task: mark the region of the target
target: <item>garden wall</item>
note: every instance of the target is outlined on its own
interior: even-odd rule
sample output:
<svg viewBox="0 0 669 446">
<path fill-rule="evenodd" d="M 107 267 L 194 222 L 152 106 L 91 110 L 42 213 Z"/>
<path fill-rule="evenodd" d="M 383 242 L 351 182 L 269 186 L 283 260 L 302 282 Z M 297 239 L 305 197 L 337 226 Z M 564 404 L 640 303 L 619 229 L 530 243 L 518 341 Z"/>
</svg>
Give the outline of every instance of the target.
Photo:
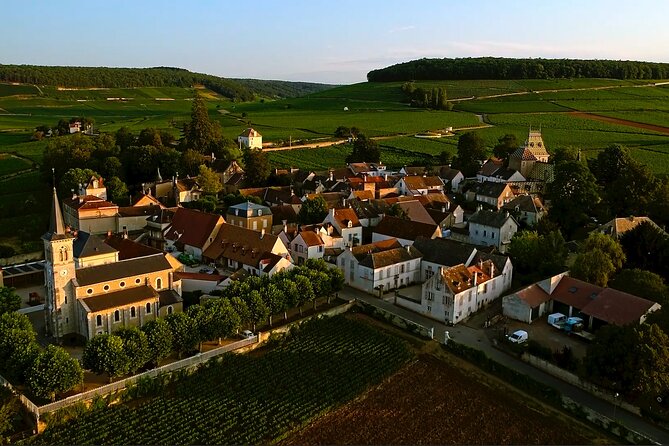
<svg viewBox="0 0 669 446">
<path fill-rule="evenodd" d="M 428 328 L 396 314 L 388 310 L 382 309 L 362 301 L 357 301 L 357 305 L 361 308 L 364 313 L 376 318 L 384 320 L 402 329 L 428 339 L 433 339 L 434 331 L 434 327 Z"/>
</svg>

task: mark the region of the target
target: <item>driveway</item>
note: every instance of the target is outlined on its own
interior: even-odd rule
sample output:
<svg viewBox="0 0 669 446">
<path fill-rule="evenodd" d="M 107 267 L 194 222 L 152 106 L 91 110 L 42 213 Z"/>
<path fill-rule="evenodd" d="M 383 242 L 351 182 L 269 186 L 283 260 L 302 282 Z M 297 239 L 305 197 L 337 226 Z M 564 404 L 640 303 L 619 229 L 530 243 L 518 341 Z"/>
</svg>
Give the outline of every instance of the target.
<svg viewBox="0 0 669 446">
<path fill-rule="evenodd" d="M 462 324 L 450 327 L 439 322 L 394 305 L 390 302 L 373 297 L 355 289 L 345 286 L 343 290 L 339 293 L 339 297 L 348 300 L 358 299 L 380 308 L 385 309 L 427 327 L 434 327 L 434 339 L 442 343 L 446 333 L 455 341 L 480 350 L 492 359 L 504 365 L 558 390 L 565 396 L 635 431 L 642 433 L 660 444 L 669 444 L 669 432 L 662 429 L 648 422 L 640 417 L 565 382 L 527 364 L 515 357 L 507 354 L 493 347 L 484 330 L 472 328 Z"/>
</svg>

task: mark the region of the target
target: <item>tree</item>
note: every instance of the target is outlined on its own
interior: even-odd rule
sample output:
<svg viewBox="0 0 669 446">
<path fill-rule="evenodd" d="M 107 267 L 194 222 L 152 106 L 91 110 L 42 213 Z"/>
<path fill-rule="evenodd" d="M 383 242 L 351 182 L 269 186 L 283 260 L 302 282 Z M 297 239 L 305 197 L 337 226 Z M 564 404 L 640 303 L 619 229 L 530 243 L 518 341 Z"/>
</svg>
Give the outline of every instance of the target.
<svg viewBox="0 0 669 446">
<path fill-rule="evenodd" d="M 599 196 L 595 178 L 586 166 L 577 161 L 565 161 L 555 166 L 554 173 L 555 180 L 549 186 L 549 194 L 552 202 L 551 217 L 567 234 L 571 234 L 573 230 L 585 224 L 588 220 L 588 215 L 599 201 Z"/>
<path fill-rule="evenodd" d="M 143 146 L 131 146 L 121 152 L 121 159 L 125 169 L 125 180 L 130 184 L 139 184 L 145 182 L 153 181 L 156 175 L 158 164 L 158 149 L 149 145 Z"/>
<path fill-rule="evenodd" d="M 298 221 L 302 224 L 314 224 L 323 222 L 328 213 L 328 207 L 327 203 L 323 197 L 319 195 L 312 199 L 305 200 L 302 205 L 298 214 Z"/>
<path fill-rule="evenodd" d="M 267 307 L 269 311 L 269 321 L 270 327 L 272 324 L 272 316 L 277 313 L 284 309 L 285 301 L 285 296 L 281 290 L 274 283 L 270 283 L 261 289 L 261 294 L 263 301 Z"/>
<path fill-rule="evenodd" d="M 128 127 L 123 126 L 116 131 L 115 136 L 116 142 L 119 147 L 124 150 L 131 146 L 136 145 L 136 139 Z"/>
<path fill-rule="evenodd" d="M 253 331 L 256 332 L 256 325 L 261 322 L 267 319 L 270 313 L 269 309 L 264 302 L 260 294 L 257 290 L 252 290 L 247 296 L 245 301 L 248 307 L 250 314 L 250 321 L 253 325 Z"/>
<path fill-rule="evenodd" d="M 245 301 L 238 296 L 235 296 L 230 299 L 230 303 L 233 309 L 240 319 L 240 326 L 247 324 L 250 320 L 250 313 L 249 308 Z"/>
<path fill-rule="evenodd" d="M 629 268 L 637 268 L 652 271 L 664 277 L 669 277 L 669 238 L 663 230 L 649 222 L 643 222 L 636 227 L 622 235 L 620 241 L 626 256 L 627 261 L 626 266 Z"/>
<path fill-rule="evenodd" d="M 16 293 L 14 288 L 10 287 L 0 287 L 0 315 L 17 311 L 21 306 L 21 297 Z"/>
<path fill-rule="evenodd" d="M 590 168 L 599 183 L 603 185 L 609 184 L 616 180 L 622 172 L 624 172 L 633 162 L 629 149 L 622 145 L 618 144 L 612 144 L 603 151 L 599 153 L 596 159 L 590 161 Z"/>
<path fill-rule="evenodd" d="M 309 278 L 301 274 L 297 275 L 293 279 L 297 287 L 300 294 L 300 300 L 299 304 L 300 316 L 302 315 L 302 306 L 307 302 L 315 302 L 316 296 L 313 289 L 312 284 Z"/>
<path fill-rule="evenodd" d="M 45 350 L 38 355 L 27 374 L 27 382 L 32 392 L 39 397 L 54 400 L 57 393 L 65 392 L 75 387 L 83 381 L 83 371 L 78 361 L 70 356 L 68 352 L 61 347 L 52 345 L 48 345 Z"/>
<path fill-rule="evenodd" d="M 79 168 L 83 169 L 89 167 L 92 152 L 95 148 L 93 139 L 81 134 L 76 134 L 66 137 L 52 138 L 48 141 L 43 153 L 43 159 L 41 167 L 44 177 L 50 181 L 52 174 L 52 168 L 55 169 L 55 175 L 58 182 L 63 176 L 66 171 L 72 168 Z"/>
<path fill-rule="evenodd" d="M 101 161 L 99 166 L 100 172 L 104 178 L 119 177 L 123 175 L 123 166 L 119 158 L 115 156 L 110 156 L 105 158 Z"/>
<path fill-rule="evenodd" d="M 193 149 L 189 149 L 182 153 L 181 158 L 181 164 L 179 172 L 184 176 L 189 175 L 189 176 L 199 174 L 199 167 L 204 163 L 205 159 L 203 155 L 199 152 Z"/>
<path fill-rule="evenodd" d="M 110 383 L 113 378 L 127 374 L 130 369 L 130 361 L 124 349 L 123 340 L 118 336 L 114 334 L 101 334 L 95 336 L 89 340 L 84 349 L 83 354 L 83 366 L 97 374 L 107 373 Z"/>
<path fill-rule="evenodd" d="M 613 279 L 608 283 L 609 287 L 635 295 L 661 304 L 662 306 L 669 305 L 669 288 L 662 277 L 652 272 L 639 269 L 623 269 L 617 273 Z"/>
<path fill-rule="evenodd" d="M 452 162 L 452 157 L 451 153 L 445 150 L 443 150 L 439 153 L 438 157 L 438 161 L 440 165 L 448 165 Z"/>
<path fill-rule="evenodd" d="M 115 176 L 104 182 L 107 189 L 108 199 L 114 203 L 118 204 L 127 202 L 129 198 L 129 192 L 127 187 L 125 183 L 118 177 Z"/>
<path fill-rule="evenodd" d="M 583 243 L 571 269 L 571 274 L 577 278 L 603 287 L 607 286 L 609 278 L 619 269 L 621 268 L 625 260 L 625 255 L 619 242 L 609 236 L 595 231 L 590 233 L 588 239 Z"/>
<path fill-rule="evenodd" d="M 380 163 L 380 149 L 377 143 L 372 139 L 367 137 L 363 134 L 358 134 L 353 143 L 353 148 L 351 154 L 346 157 L 346 163 L 352 163 L 367 162 Z"/>
<path fill-rule="evenodd" d="M 172 346 L 180 358 L 183 354 L 195 350 L 199 341 L 199 335 L 195 321 L 187 314 L 179 312 L 168 315 L 165 319 L 169 325 L 173 338 Z"/>
<path fill-rule="evenodd" d="M 212 194 L 216 194 L 221 191 L 222 187 L 221 181 L 219 176 L 211 169 L 204 165 L 200 165 L 199 168 L 198 183 L 202 189 L 204 193 Z"/>
<path fill-rule="evenodd" d="M 35 332 L 27 316 L 16 312 L 9 312 L 0 315 L 0 368 L 6 376 L 19 382 L 24 380 L 25 374 L 37 355 L 38 351 Z"/>
<path fill-rule="evenodd" d="M 137 140 L 137 144 L 141 146 L 153 146 L 157 148 L 162 147 L 163 145 L 160 132 L 154 128 L 146 128 L 141 130 Z"/>
<path fill-rule="evenodd" d="M 96 172 L 90 169 L 71 168 L 65 173 L 60 182 L 60 191 L 61 197 L 70 197 L 73 190 L 77 195 L 79 192 L 81 184 L 86 185 L 92 176 L 99 177 L 100 175 Z"/>
<path fill-rule="evenodd" d="M 243 152 L 243 159 L 246 181 L 252 186 L 261 186 L 265 184 L 271 173 L 271 166 L 266 153 L 259 149 L 245 149 Z"/>
<path fill-rule="evenodd" d="M 196 93 L 192 103 L 191 114 L 191 121 L 184 126 L 184 138 L 185 146 L 200 153 L 205 153 L 209 152 L 210 144 L 222 137 L 219 124 L 210 120 L 207 107 L 203 98 L 200 94 Z"/>
<path fill-rule="evenodd" d="M 214 321 L 213 329 L 211 333 L 213 338 L 217 338 L 220 345 L 220 343 L 222 338 L 228 337 L 237 332 L 241 324 L 241 319 L 239 315 L 228 299 L 217 299 L 209 310 L 212 310 L 212 317 Z"/>
<path fill-rule="evenodd" d="M 516 136 L 512 134 L 506 134 L 498 139 L 498 144 L 495 145 L 493 149 L 493 155 L 498 158 L 508 161 L 510 156 L 520 145 L 518 141 Z"/>
<path fill-rule="evenodd" d="M 150 361 L 150 353 L 148 340 L 146 334 L 137 327 L 130 328 L 124 328 L 117 330 L 114 334 L 123 340 L 123 349 L 129 360 L 129 370 L 133 375 L 138 370 L 145 366 Z"/>
<path fill-rule="evenodd" d="M 149 352 L 148 358 L 153 364 L 158 365 L 159 361 L 169 356 L 172 350 L 172 342 L 173 338 L 172 333 L 168 324 L 164 319 L 156 319 L 148 322 L 140 328 L 146 335 Z"/>
<path fill-rule="evenodd" d="M 556 165 L 566 161 L 578 161 L 580 156 L 580 150 L 572 147 L 567 146 L 567 147 L 557 147 L 551 157 L 552 162 Z"/>
<path fill-rule="evenodd" d="M 486 156 L 485 144 L 482 138 L 475 132 L 467 132 L 459 136 L 457 148 L 457 157 L 453 163 L 455 168 L 457 168 L 462 172 L 465 177 L 470 177 L 476 175 L 480 168 L 481 162 Z"/>
<path fill-rule="evenodd" d="M 386 212 L 386 215 L 406 220 L 410 220 L 410 217 L 408 211 L 401 207 L 400 203 L 395 203 L 390 206 Z"/>
<path fill-rule="evenodd" d="M 349 127 L 343 126 L 338 126 L 335 131 L 334 134 L 335 137 L 345 138 L 350 137 L 351 133 L 351 131 Z"/>
</svg>

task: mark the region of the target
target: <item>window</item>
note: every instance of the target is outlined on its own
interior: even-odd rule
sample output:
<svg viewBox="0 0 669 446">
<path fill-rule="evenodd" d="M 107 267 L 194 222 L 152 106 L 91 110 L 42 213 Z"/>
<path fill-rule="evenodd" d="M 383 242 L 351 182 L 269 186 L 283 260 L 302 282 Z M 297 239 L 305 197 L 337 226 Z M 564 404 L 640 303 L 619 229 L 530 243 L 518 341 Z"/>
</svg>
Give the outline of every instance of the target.
<svg viewBox="0 0 669 446">
<path fill-rule="evenodd" d="M 405 271 L 405 266 L 403 263 L 400 267 L 400 273 L 404 273 Z"/>
<path fill-rule="evenodd" d="M 162 289 L 162 280 L 161 278 L 157 278 L 156 281 L 156 289 L 158 290 Z"/>
<path fill-rule="evenodd" d="M 258 223 L 257 221 L 253 221 L 253 230 L 257 230 L 258 226 L 257 228 L 258 225 L 256 224 Z"/>
<path fill-rule="evenodd" d="M 147 303 L 146 306 L 146 314 L 151 314 L 152 312 L 151 307 L 151 303 Z"/>
<path fill-rule="evenodd" d="M 476 231 L 475 229 L 475 234 L 478 235 L 479 233 L 478 228 Z"/>
<path fill-rule="evenodd" d="M 114 322 L 119 322 L 120 320 L 120 312 L 119 310 L 115 310 L 114 315 Z"/>
<path fill-rule="evenodd" d="M 263 228 L 267 228 L 267 220 L 263 220 Z"/>
<path fill-rule="evenodd" d="M 106 292 L 109 291 L 110 287 L 108 284 L 106 284 L 103 286 L 103 290 Z"/>
<path fill-rule="evenodd" d="M 101 327 L 102 325 L 102 317 L 101 315 L 97 315 L 96 318 L 96 325 L 97 327 Z"/>
<path fill-rule="evenodd" d="M 122 281 L 119 283 L 119 287 L 121 288 L 124 288 L 126 284 L 124 281 Z"/>
<path fill-rule="evenodd" d="M 141 283 L 141 279 L 140 278 L 136 278 L 135 280 L 135 284 L 139 284 Z"/>
<path fill-rule="evenodd" d="M 68 300 L 67 295 L 64 295 L 64 304 L 67 304 L 68 302 Z"/>
<path fill-rule="evenodd" d="M 471 290 L 468 294 L 468 302 L 471 302 L 471 296 L 472 298 L 471 294 Z"/>
<path fill-rule="evenodd" d="M 133 305 L 130 309 L 130 316 L 131 318 L 135 318 L 136 316 L 136 309 Z"/>
<path fill-rule="evenodd" d="M 494 231 L 492 234 L 491 232 L 491 238 L 494 239 L 495 237 Z"/>
<path fill-rule="evenodd" d="M 483 236 L 486 237 L 487 235 L 487 231 L 485 230 L 483 230 Z"/>
<path fill-rule="evenodd" d="M 69 319 L 70 318 L 66 317 L 65 322 L 67 325 L 69 323 Z"/>
<path fill-rule="evenodd" d="M 427 306 L 427 311 L 430 312 L 431 312 L 431 306 Z"/>
<path fill-rule="evenodd" d="M 173 308 L 171 305 L 167 307 L 167 314 L 170 315 L 173 313 Z"/>
</svg>

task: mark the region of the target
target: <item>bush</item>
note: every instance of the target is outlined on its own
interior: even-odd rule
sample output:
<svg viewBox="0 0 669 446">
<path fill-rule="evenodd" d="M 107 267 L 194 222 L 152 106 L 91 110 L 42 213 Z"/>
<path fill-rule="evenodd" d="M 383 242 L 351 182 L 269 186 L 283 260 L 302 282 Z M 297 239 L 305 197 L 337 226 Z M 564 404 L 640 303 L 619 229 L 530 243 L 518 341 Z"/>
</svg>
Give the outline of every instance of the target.
<svg viewBox="0 0 669 446">
<path fill-rule="evenodd" d="M 553 360 L 553 353 L 551 349 L 542 345 L 538 342 L 534 340 L 529 340 L 527 346 L 527 352 L 532 355 L 538 357 L 547 361 L 552 362 Z"/>
<path fill-rule="evenodd" d="M 14 256 L 16 253 L 15 249 L 13 247 L 6 245 L 0 245 L 0 258 L 6 258 Z"/>
</svg>

